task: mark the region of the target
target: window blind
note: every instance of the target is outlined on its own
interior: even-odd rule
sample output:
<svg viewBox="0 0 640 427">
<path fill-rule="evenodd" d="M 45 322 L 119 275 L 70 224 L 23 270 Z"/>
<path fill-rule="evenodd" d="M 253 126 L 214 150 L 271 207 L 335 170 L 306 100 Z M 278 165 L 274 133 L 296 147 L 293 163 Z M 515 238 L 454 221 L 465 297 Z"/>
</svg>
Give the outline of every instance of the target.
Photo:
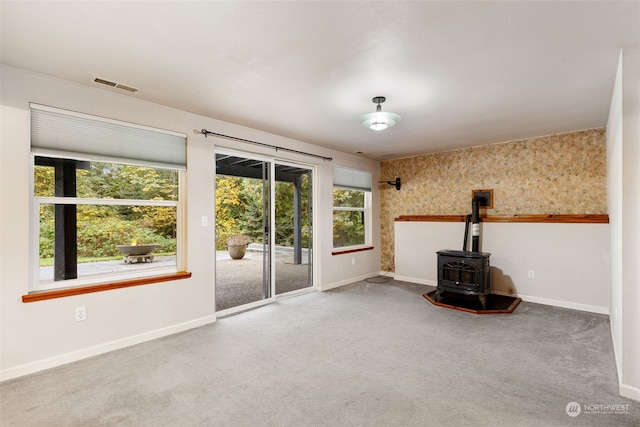
<svg viewBox="0 0 640 427">
<path fill-rule="evenodd" d="M 61 157 L 97 161 L 108 161 L 182 170 L 186 170 L 186 135 L 180 133 L 143 126 L 31 103 L 31 150 L 33 154 L 51 157 Z"/>
<path fill-rule="evenodd" d="M 352 190 L 367 191 L 371 191 L 371 175 L 369 172 L 338 166 L 334 166 L 333 170 L 334 186 L 335 187 Z"/>
</svg>

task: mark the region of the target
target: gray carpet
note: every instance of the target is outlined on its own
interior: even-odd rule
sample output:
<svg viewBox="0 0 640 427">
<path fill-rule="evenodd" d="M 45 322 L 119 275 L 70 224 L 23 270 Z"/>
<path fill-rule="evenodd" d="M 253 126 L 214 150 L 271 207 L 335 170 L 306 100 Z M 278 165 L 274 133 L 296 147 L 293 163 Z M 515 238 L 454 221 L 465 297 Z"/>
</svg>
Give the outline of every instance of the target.
<svg viewBox="0 0 640 427">
<path fill-rule="evenodd" d="M 476 426 L 640 426 L 640 403 L 618 397 L 608 318 L 604 316 L 522 302 L 512 314 L 477 315 L 434 306 L 421 297 L 428 287 L 399 282 L 379 283 L 361 282 L 331 291 L 306 294 L 218 320 L 214 324 L 0 384 L 2 426 Z M 564 410 L 572 400 L 584 405 L 629 404 L 629 411 L 622 414 L 582 413 L 573 419 Z"/>
</svg>

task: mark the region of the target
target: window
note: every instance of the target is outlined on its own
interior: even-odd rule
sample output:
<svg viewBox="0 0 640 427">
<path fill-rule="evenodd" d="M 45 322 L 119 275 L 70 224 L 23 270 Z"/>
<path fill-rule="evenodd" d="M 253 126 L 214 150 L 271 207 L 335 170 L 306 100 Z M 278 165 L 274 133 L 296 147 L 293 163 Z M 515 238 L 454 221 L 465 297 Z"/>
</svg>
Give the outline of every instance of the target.
<svg viewBox="0 0 640 427">
<path fill-rule="evenodd" d="M 335 166 L 334 171 L 333 208 L 333 248 L 361 247 L 370 244 L 370 232 L 371 214 L 370 210 L 371 200 L 371 175 L 367 172 Z"/>
<path fill-rule="evenodd" d="M 165 155 L 165 162 L 156 152 L 147 157 L 144 150 L 153 150 L 167 143 L 166 134 L 158 131 L 51 108 L 32 105 L 33 203 L 33 291 L 51 290 L 175 273 L 183 270 L 181 251 L 181 208 L 179 190 L 183 166 L 175 164 L 176 154 Z M 185 137 L 170 135 L 173 139 L 168 143 L 175 152 L 183 156 L 186 149 Z M 73 145 L 78 138 L 89 142 Z M 127 135 L 132 129 L 135 135 Z"/>
<path fill-rule="evenodd" d="M 361 245 L 366 244 L 365 231 L 366 222 L 365 217 L 366 212 L 365 207 L 365 192 L 356 190 L 345 190 L 334 187 L 333 194 L 333 247 L 336 248 Z"/>
</svg>

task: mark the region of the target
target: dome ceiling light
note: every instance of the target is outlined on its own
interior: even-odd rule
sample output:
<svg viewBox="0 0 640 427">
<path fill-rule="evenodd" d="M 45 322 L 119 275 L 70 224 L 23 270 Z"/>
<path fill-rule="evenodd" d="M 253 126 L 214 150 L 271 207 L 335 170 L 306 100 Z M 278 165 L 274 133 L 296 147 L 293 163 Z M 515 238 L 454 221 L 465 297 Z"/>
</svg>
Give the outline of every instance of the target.
<svg viewBox="0 0 640 427">
<path fill-rule="evenodd" d="M 376 110 L 374 113 L 370 113 L 360 116 L 360 120 L 363 126 L 378 131 L 383 130 L 396 124 L 401 118 L 398 114 L 386 112 L 382 112 L 381 108 L 381 104 L 387 100 L 384 96 L 377 96 L 372 99 L 372 102 L 377 104 Z"/>
</svg>

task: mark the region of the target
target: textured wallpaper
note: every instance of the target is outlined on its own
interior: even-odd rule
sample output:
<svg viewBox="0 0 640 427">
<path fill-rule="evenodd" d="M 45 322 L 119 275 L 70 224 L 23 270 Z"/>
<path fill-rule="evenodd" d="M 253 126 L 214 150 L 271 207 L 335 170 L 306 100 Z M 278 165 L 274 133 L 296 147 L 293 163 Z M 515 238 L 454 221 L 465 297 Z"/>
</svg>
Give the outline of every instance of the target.
<svg viewBox="0 0 640 427">
<path fill-rule="evenodd" d="M 437 153 L 381 162 L 380 180 L 402 178 L 402 189 L 397 191 L 391 186 L 380 186 L 381 238 L 381 268 L 385 271 L 394 271 L 394 218 L 403 215 L 465 215 L 471 212 L 471 190 L 493 189 L 494 208 L 486 211 L 490 215 L 535 214 L 607 214 L 607 174 L 605 129 L 603 128 Z"/>
</svg>

